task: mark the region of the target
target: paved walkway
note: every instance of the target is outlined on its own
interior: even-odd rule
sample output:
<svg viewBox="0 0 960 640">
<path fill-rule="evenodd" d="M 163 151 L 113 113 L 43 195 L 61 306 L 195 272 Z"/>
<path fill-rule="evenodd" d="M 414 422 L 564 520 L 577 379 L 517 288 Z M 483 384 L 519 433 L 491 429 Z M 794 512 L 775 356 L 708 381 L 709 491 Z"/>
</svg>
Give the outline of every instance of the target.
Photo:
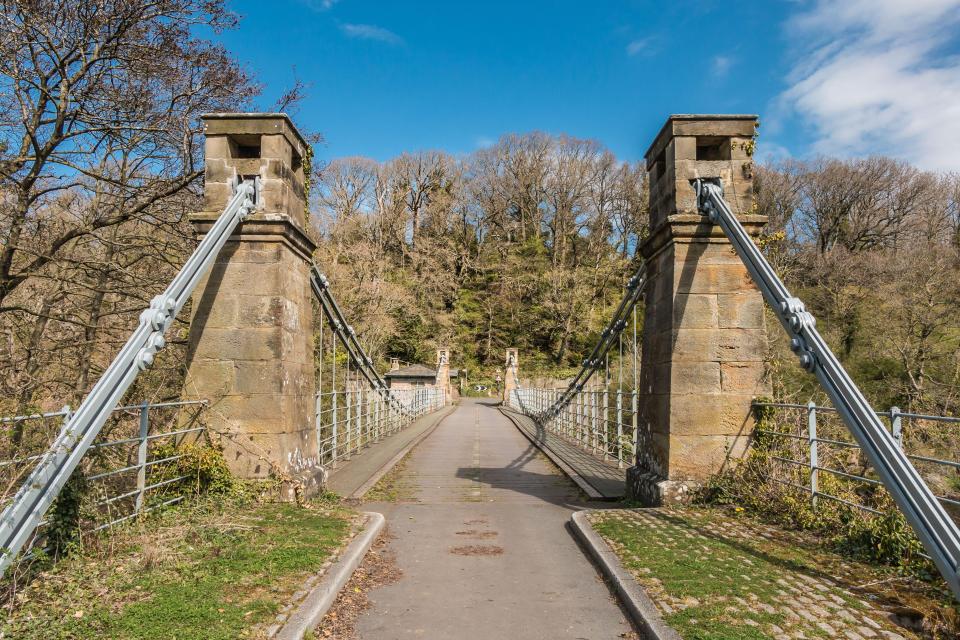
<svg viewBox="0 0 960 640">
<path fill-rule="evenodd" d="M 338 462 L 338 466 L 333 471 L 327 483 L 327 489 L 345 497 L 352 497 L 359 491 L 366 489 L 368 484 L 390 462 L 407 447 L 414 445 L 418 439 L 428 434 L 436 425 L 453 411 L 455 407 L 446 407 L 422 417 L 398 432 L 363 449 L 349 460 Z"/>
<path fill-rule="evenodd" d="M 357 635 L 368 640 L 401 638 L 518 639 L 588 638 L 594 640 L 633 637 L 631 628 L 602 581 L 565 527 L 571 511 L 582 507 L 579 491 L 488 401 L 465 400 L 438 428 L 411 452 L 398 480 L 401 503 L 365 505 L 386 515 L 391 545 L 403 575 L 398 582 L 370 592 L 371 607 L 357 620 Z"/>
<path fill-rule="evenodd" d="M 541 428 L 529 417 L 512 410 L 502 409 L 522 432 L 568 473 L 576 478 L 577 483 L 585 482 L 589 487 L 584 489 L 594 498 L 608 500 L 617 500 L 624 497 L 626 484 L 626 469 L 619 468 L 615 460 L 605 460 L 555 433 Z"/>
</svg>

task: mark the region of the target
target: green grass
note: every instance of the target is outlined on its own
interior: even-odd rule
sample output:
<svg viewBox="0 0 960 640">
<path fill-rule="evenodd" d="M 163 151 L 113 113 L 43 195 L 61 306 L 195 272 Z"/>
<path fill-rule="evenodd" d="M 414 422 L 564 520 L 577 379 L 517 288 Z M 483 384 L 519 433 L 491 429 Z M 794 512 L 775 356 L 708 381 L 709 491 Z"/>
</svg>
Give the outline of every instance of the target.
<svg viewBox="0 0 960 640">
<path fill-rule="evenodd" d="M 363 502 L 388 502 L 392 503 L 413 500 L 415 491 L 404 478 L 408 457 L 404 457 L 377 482 L 363 497 Z"/>
<path fill-rule="evenodd" d="M 234 509 L 210 501 L 201 506 L 187 507 L 169 512 L 97 541 L 97 548 L 70 557 L 36 579 L 17 596 L 17 605 L 0 627 L 2 637 L 44 640 L 94 638 L 177 640 L 189 639 L 220 640 L 258 637 L 258 629 L 270 622 L 308 575 L 313 574 L 350 533 L 349 513 L 338 509 L 309 508 L 277 504 L 247 504 Z"/>
<path fill-rule="evenodd" d="M 901 628 L 890 627 L 879 613 L 866 611 L 863 598 L 832 584 L 845 579 L 862 584 L 883 576 L 873 573 L 872 568 L 855 565 L 823 550 L 802 543 L 787 532 L 774 532 L 743 517 L 730 517 L 715 509 L 690 509 L 594 511 L 589 518 L 597 532 L 608 541 L 624 563 L 660 607 L 664 620 L 686 640 L 758 640 L 801 631 L 809 638 L 830 638 L 829 632 L 789 612 L 805 606 L 796 604 L 783 581 L 799 587 L 801 595 L 813 597 L 818 591 L 803 582 L 803 576 L 821 581 L 826 593 L 841 602 L 825 599 L 816 605 L 828 613 L 819 619 L 835 627 L 845 625 L 838 612 L 859 617 L 869 615 L 889 629 L 909 638 L 913 635 Z"/>
</svg>

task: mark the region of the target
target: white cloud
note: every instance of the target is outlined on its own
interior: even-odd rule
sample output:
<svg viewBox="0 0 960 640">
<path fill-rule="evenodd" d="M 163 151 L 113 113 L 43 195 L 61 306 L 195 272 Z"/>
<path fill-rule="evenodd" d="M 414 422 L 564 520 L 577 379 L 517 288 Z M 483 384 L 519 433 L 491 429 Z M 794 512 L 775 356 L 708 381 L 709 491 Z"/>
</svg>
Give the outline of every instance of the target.
<svg viewBox="0 0 960 640">
<path fill-rule="evenodd" d="M 648 37 L 632 40 L 626 47 L 626 51 L 629 56 L 634 56 L 643 52 L 649 52 L 652 43 L 652 39 Z"/>
<path fill-rule="evenodd" d="M 845 156 L 881 153 L 903 158 L 928 169 L 960 169 L 960 55 L 944 53 L 947 48 L 956 45 L 960 23 L 960 0 L 819 0 L 787 22 L 787 33 L 801 42 L 788 82 L 790 86 L 779 98 L 782 107 L 795 113 L 811 125 L 816 137 L 812 150 L 819 153 Z"/>
<path fill-rule="evenodd" d="M 341 0 L 301 0 L 301 2 L 310 8 L 316 11 L 327 11 Z"/>
<path fill-rule="evenodd" d="M 732 57 L 723 55 L 718 55 L 712 58 L 711 65 L 714 77 L 721 78 L 725 77 L 734 63 L 734 59 Z"/>
<path fill-rule="evenodd" d="M 384 28 L 375 25 L 363 24 L 348 24 L 340 24 L 341 31 L 349 37 L 353 38 L 377 41 L 393 45 L 400 45 L 404 42 L 402 38 L 396 34 Z"/>
</svg>

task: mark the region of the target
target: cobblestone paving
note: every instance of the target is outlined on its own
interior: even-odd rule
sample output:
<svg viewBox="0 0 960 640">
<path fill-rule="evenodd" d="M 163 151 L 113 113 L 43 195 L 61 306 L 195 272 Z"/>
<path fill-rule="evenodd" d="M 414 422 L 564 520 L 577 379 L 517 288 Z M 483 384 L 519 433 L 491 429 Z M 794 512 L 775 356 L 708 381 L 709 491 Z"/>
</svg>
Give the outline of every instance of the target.
<svg viewBox="0 0 960 640">
<path fill-rule="evenodd" d="M 850 588 L 865 574 L 863 569 L 830 554 L 807 550 L 788 532 L 713 510 L 689 508 L 663 508 L 590 512 L 591 522 L 655 602 L 666 622 L 678 631 L 685 640 L 750 640 L 754 639 L 797 640 L 819 638 L 854 640 L 910 640 L 921 637 L 910 627 L 914 622 L 891 613 Z"/>
</svg>

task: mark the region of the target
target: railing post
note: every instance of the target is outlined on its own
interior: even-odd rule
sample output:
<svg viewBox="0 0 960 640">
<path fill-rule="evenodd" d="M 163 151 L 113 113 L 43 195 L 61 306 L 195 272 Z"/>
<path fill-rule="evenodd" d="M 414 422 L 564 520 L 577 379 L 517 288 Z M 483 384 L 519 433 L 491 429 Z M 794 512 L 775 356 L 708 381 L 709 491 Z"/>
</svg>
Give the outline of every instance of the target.
<svg viewBox="0 0 960 640">
<path fill-rule="evenodd" d="M 807 405 L 808 438 L 809 442 L 809 459 L 810 477 L 811 505 L 813 509 L 817 509 L 818 499 L 818 473 L 819 469 L 816 409 L 815 403 L 812 400 Z"/>
<path fill-rule="evenodd" d="M 598 402 L 597 391 L 594 389 L 590 394 L 590 439 L 591 449 L 593 453 L 596 453 L 597 447 L 597 441 L 598 431 L 597 427 L 598 407 Z"/>
<path fill-rule="evenodd" d="M 606 374 L 604 376 L 604 388 L 602 394 L 602 412 L 601 419 L 598 426 L 602 428 L 603 459 L 606 460 L 609 454 L 609 414 L 609 384 Z"/>
<path fill-rule="evenodd" d="M 317 433 L 317 462 L 323 465 L 323 388 L 321 385 L 320 390 L 317 394 L 313 404 L 314 419 L 314 429 Z"/>
<path fill-rule="evenodd" d="M 346 437 L 344 444 L 346 448 L 343 453 L 344 457 L 350 458 L 350 446 L 353 440 L 353 435 L 351 431 L 353 423 L 353 404 L 350 398 L 350 389 L 349 384 L 345 384 L 343 391 L 343 403 L 346 409 L 346 417 L 344 421 L 344 434 Z"/>
<path fill-rule="evenodd" d="M 890 408 L 891 426 L 891 432 L 894 440 L 898 447 L 902 450 L 904 449 L 902 426 L 902 420 L 901 411 L 898 407 L 894 406 Z"/>
<path fill-rule="evenodd" d="M 149 428 L 149 405 L 146 400 L 140 407 L 139 422 L 139 438 L 137 458 L 138 469 L 137 470 L 137 492 L 135 504 L 135 512 L 140 513 L 143 509 L 145 496 L 147 455 Z"/>
<path fill-rule="evenodd" d="M 616 451 L 617 453 L 618 467 L 623 468 L 624 461 L 623 450 L 623 408 L 622 389 L 618 388 L 616 400 L 616 410 L 617 440 Z"/>
<path fill-rule="evenodd" d="M 338 397 L 336 373 L 337 344 L 336 335 L 336 330 L 340 328 L 335 324 L 331 336 L 331 350 L 332 354 L 331 373 L 331 416 L 332 420 L 331 427 L 331 465 L 335 466 L 338 456 Z"/>
</svg>

